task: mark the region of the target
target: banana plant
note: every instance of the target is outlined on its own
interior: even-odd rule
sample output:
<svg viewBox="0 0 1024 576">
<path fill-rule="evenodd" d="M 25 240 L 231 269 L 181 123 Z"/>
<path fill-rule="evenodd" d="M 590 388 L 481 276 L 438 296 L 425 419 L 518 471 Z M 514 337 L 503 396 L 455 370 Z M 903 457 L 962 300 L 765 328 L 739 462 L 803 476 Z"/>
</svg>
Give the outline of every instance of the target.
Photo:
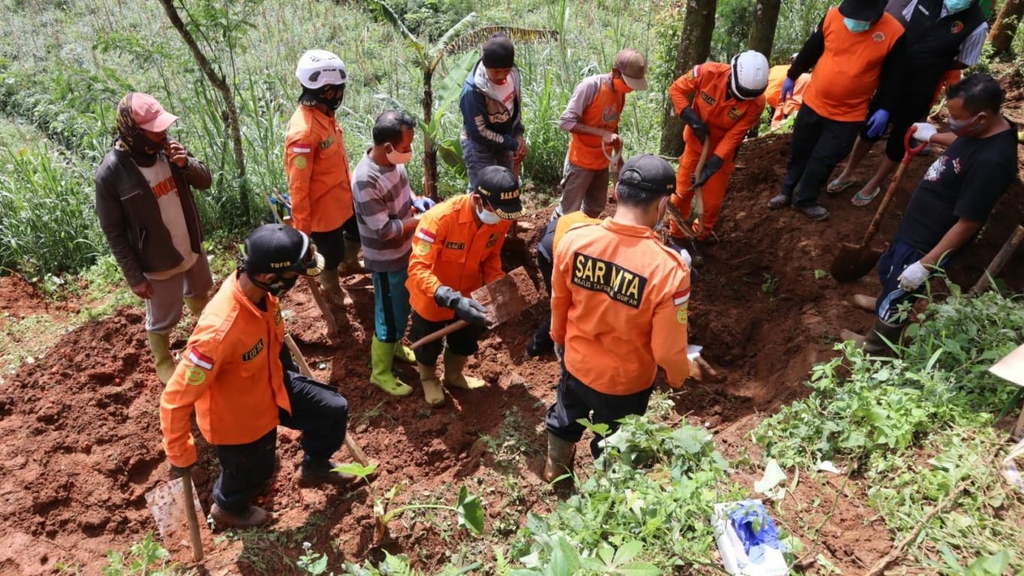
<svg viewBox="0 0 1024 576">
<path fill-rule="evenodd" d="M 424 134 L 423 179 L 423 195 L 438 201 L 437 188 L 438 175 L 437 156 L 440 151 L 443 160 L 450 165 L 460 166 L 463 162 L 457 136 L 446 140 L 441 133 L 441 121 L 453 101 L 460 95 L 463 82 L 476 60 L 476 54 L 470 51 L 480 46 L 494 33 L 501 32 L 517 43 L 528 43 L 558 38 L 558 31 L 507 26 L 489 26 L 473 27 L 477 17 L 476 13 L 470 13 L 444 33 L 437 41 L 431 44 L 412 33 L 397 13 L 384 0 L 364 0 L 371 6 L 402 35 L 415 55 L 414 61 L 422 74 L 423 88 L 421 130 Z M 439 106 L 434 112 L 435 92 L 433 88 L 433 76 L 446 55 L 464 54 L 437 91 Z"/>
</svg>

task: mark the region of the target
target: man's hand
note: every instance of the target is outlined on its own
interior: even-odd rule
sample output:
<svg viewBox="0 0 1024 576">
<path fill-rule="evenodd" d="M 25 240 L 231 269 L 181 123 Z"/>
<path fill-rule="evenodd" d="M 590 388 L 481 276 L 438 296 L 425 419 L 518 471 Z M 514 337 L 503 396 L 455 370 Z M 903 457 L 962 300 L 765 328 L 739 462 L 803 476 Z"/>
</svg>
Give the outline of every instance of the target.
<svg viewBox="0 0 1024 576">
<path fill-rule="evenodd" d="M 153 294 L 153 287 L 151 282 L 148 279 L 143 281 L 143 283 L 131 287 L 132 292 L 139 297 L 147 300 L 151 298 Z"/>
<path fill-rule="evenodd" d="M 876 138 L 881 136 L 884 132 L 888 124 L 890 115 L 888 111 L 883 109 L 878 109 L 871 115 L 866 124 L 867 128 L 867 136 L 870 138 Z"/>
<path fill-rule="evenodd" d="M 437 203 L 431 199 L 427 197 L 420 197 L 414 199 L 412 203 L 417 212 L 423 213 L 434 207 Z"/>
<path fill-rule="evenodd" d="M 609 131 L 604 131 L 601 136 L 603 144 L 610 145 L 617 149 L 622 147 L 622 141 L 620 137 L 617 133 Z"/>
<path fill-rule="evenodd" d="M 692 268 L 692 257 L 688 251 L 688 250 L 684 248 L 680 248 L 679 251 L 681 256 L 685 263 L 686 263 L 687 267 Z"/>
<path fill-rule="evenodd" d="M 912 125 L 915 129 L 912 134 L 912 138 L 921 142 L 930 142 L 932 137 L 937 133 L 937 128 L 929 123 L 925 122 L 919 122 Z"/>
<path fill-rule="evenodd" d="M 792 97 L 795 89 L 795 81 L 787 77 L 784 81 L 782 85 L 780 97 L 780 104 Z"/>
<path fill-rule="evenodd" d="M 907 292 L 911 292 L 919 288 L 928 278 L 930 273 L 926 267 L 919 261 L 917 261 L 909 266 L 902 272 L 898 278 L 899 284 L 899 288 Z"/>
<path fill-rule="evenodd" d="M 721 168 L 723 161 L 719 156 L 712 154 L 705 162 L 702 170 L 699 176 L 695 174 L 691 175 L 691 181 L 694 188 L 701 187 Z"/>
<path fill-rule="evenodd" d="M 515 137 L 519 145 L 513 155 L 513 160 L 516 162 L 522 162 L 528 154 L 529 149 L 524 136 L 520 135 Z"/>
<path fill-rule="evenodd" d="M 708 131 L 705 123 L 700 118 L 696 111 L 690 106 L 689 106 L 681 110 L 680 117 L 691 129 L 695 137 L 702 142 L 706 139 Z"/>
<path fill-rule="evenodd" d="M 452 309 L 455 313 L 456 317 L 470 324 L 487 327 L 491 324 L 491 320 L 487 316 L 488 311 L 484 306 L 474 299 L 465 297 L 453 289 L 447 286 L 439 286 L 435 292 L 434 300 L 438 305 Z"/>
<path fill-rule="evenodd" d="M 187 151 L 179 142 L 169 139 L 165 148 L 165 153 L 170 161 L 180 168 L 185 168 L 188 164 L 188 158 Z"/>
</svg>

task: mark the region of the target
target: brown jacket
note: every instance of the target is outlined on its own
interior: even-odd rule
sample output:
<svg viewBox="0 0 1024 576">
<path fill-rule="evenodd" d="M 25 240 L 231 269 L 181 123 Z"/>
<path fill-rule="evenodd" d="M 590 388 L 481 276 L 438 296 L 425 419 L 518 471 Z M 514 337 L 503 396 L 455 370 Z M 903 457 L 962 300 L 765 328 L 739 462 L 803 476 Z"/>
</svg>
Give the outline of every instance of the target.
<svg viewBox="0 0 1024 576">
<path fill-rule="evenodd" d="M 113 149 L 104 157 L 95 174 L 96 209 L 100 224 L 117 262 L 130 286 L 138 286 L 145 281 L 144 273 L 170 270 L 181 264 L 183 258 L 174 247 L 171 236 L 162 219 L 157 200 L 144 177 L 127 152 Z M 169 162 L 171 173 L 175 179 L 193 252 L 200 255 L 203 235 L 191 188 L 208 189 L 212 183 L 210 171 L 198 160 L 189 155 L 187 168 L 183 169 Z"/>
</svg>

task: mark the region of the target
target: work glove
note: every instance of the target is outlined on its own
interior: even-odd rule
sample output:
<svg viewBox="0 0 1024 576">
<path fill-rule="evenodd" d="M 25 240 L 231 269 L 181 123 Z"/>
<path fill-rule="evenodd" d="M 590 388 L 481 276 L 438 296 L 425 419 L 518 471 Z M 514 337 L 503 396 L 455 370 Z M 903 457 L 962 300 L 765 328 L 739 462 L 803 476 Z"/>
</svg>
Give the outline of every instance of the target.
<svg viewBox="0 0 1024 576">
<path fill-rule="evenodd" d="M 707 136 L 708 131 L 705 123 L 700 118 L 696 111 L 690 106 L 688 106 L 680 112 L 680 117 L 691 129 L 694 135 L 699 141 L 703 142 Z"/>
<path fill-rule="evenodd" d="M 688 267 L 692 268 L 692 257 L 687 249 L 683 248 L 680 248 L 679 251 L 682 258 Z"/>
<path fill-rule="evenodd" d="M 691 181 L 694 188 L 701 187 L 721 168 L 723 161 L 719 156 L 713 154 L 706 159 L 700 175 L 699 176 L 695 174 L 691 175 Z"/>
<path fill-rule="evenodd" d="M 934 136 L 937 132 L 936 127 L 926 122 L 912 124 L 915 129 L 912 135 L 912 138 L 920 142 L 930 142 L 932 136 Z"/>
<path fill-rule="evenodd" d="M 436 202 L 431 199 L 427 197 L 420 197 L 413 200 L 412 203 L 414 207 L 419 213 L 423 213 L 436 206 Z"/>
<path fill-rule="evenodd" d="M 920 287 L 928 278 L 930 273 L 926 267 L 918 261 L 905 268 L 898 278 L 899 284 L 899 288 L 907 292 L 912 292 Z"/>
<path fill-rule="evenodd" d="M 878 109 L 871 115 L 866 124 L 867 128 L 867 136 L 870 138 L 876 138 L 881 136 L 884 132 L 888 124 L 890 115 L 889 112 L 883 109 Z"/>
<path fill-rule="evenodd" d="M 792 97 L 795 89 L 795 81 L 787 77 L 783 82 L 780 97 L 780 104 Z"/>
<path fill-rule="evenodd" d="M 436 303 L 441 306 L 449 308 L 454 311 L 457 318 L 473 325 L 484 326 L 490 326 L 491 322 L 487 315 L 487 309 L 481 304 L 474 299 L 465 297 L 453 289 L 447 286 L 439 286 L 436 291 L 434 298 Z"/>
</svg>

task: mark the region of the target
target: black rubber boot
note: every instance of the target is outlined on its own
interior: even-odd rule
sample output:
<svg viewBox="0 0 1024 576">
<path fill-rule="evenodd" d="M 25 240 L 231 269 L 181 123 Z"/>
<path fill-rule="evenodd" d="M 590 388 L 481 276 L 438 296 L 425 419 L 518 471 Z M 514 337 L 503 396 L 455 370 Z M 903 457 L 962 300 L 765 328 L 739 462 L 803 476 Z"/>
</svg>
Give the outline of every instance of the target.
<svg viewBox="0 0 1024 576">
<path fill-rule="evenodd" d="M 887 342 L 891 342 L 894 347 L 900 345 L 900 341 L 904 326 L 903 324 L 889 324 L 876 317 L 874 324 L 864 339 L 863 348 L 865 353 L 871 355 L 888 355 L 892 354 L 893 350 Z"/>
</svg>

